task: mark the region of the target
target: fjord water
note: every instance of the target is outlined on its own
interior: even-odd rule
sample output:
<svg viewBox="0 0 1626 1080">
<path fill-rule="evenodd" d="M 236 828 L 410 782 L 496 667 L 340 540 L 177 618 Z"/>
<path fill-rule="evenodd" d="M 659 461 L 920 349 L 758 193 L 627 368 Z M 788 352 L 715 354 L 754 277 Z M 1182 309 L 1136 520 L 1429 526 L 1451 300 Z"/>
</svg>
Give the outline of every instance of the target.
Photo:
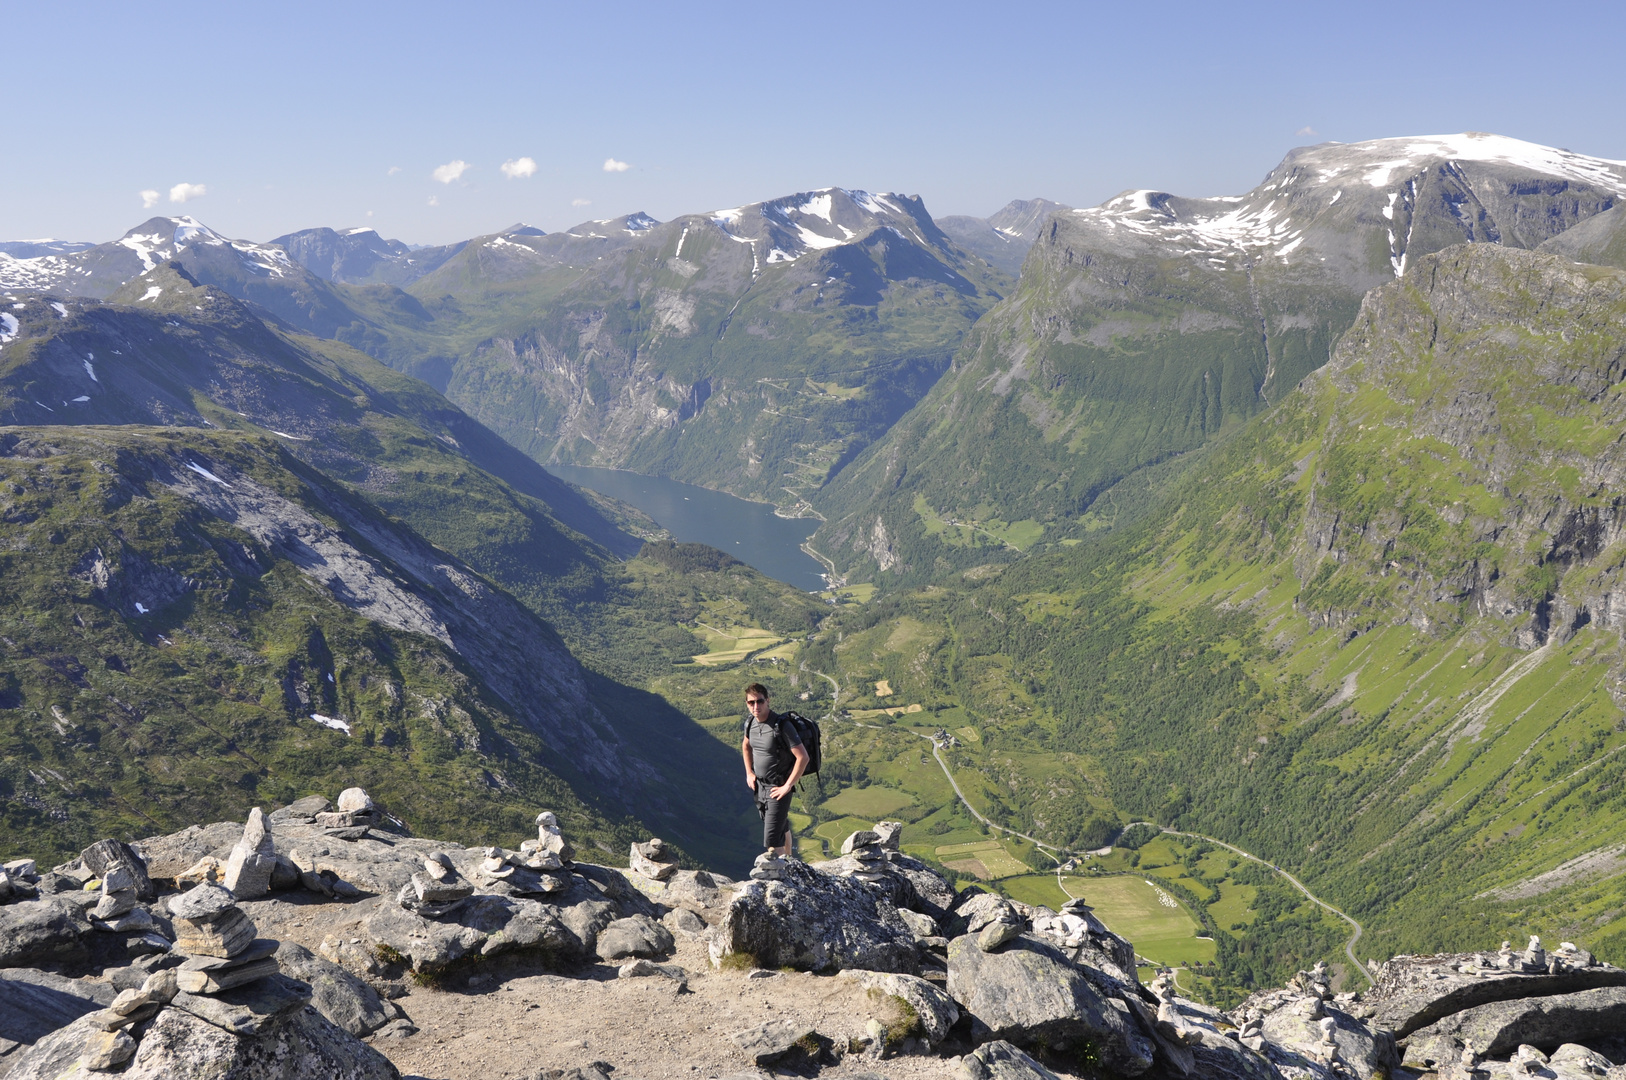
<svg viewBox="0 0 1626 1080">
<path fill-rule="evenodd" d="M 558 478 L 589 488 L 632 505 L 650 516 L 681 542 L 700 542 L 716 547 L 769 576 L 812 592 L 824 588 L 821 565 L 802 550 L 800 545 L 810 537 L 820 522 L 813 518 L 783 518 L 776 515 L 772 505 L 744 500 L 724 493 L 663 478 L 604 468 L 550 464 L 545 468 Z"/>
</svg>

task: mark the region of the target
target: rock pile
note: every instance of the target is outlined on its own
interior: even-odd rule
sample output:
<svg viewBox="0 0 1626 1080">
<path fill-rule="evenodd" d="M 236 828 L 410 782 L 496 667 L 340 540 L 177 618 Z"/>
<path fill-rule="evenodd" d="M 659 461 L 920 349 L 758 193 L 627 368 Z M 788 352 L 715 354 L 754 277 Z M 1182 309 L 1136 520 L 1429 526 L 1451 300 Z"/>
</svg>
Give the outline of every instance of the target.
<svg viewBox="0 0 1626 1080">
<path fill-rule="evenodd" d="M 265 820 L 259 807 L 253 807 L 250 812 L 242 836 L 234 847 L 224 869 L 223 884 L 237 899 L 255 899 L 265 896 L 271 891 L 272 879 L 277 866 L 275 847 L 270 827 Z"/>
<path fill-rule="evenodd" d="M 574 850 L 562 835 L 556 816 L 553 812 L 544 810 L 537 815 L 535 822 L 538 828 L 538 839 L 524 841 L 521 846 L 522 853 L 529 857 L 525 864 L 529 868 L 539 870 L 554 870 L 567 867 L 573 862 Z"/>
<path fill-rule="evenodd" d="M 370 828 L 380 823 L 381 816 L 374 802 L 364 789 L 353 787 L 341 792 L 336 810 L 314 813 L 314 824 L 336 839 L 357 840 L 365 836 Z"/>
<path fill-rule="evenodd" d="M 656 881 L 664 881 L 671 877 L 678 868 L 677 862 L 672 858 L 663 840 L 659 838 L 653 838 L 644 843 L 633 843 L 630 848 L 630 867 L 634 872 Z"/>
<path fill-rule="evenodd" d="M 446 852 L 437 851 L 430 854 L 423 861 L 423 868 L 413 874 L 411 879 L 397 894 L 397 904 L 426 918 L 439 918 L 457 910 L 475 891 L 475 885 L 462 876 Z"/>
</svg>

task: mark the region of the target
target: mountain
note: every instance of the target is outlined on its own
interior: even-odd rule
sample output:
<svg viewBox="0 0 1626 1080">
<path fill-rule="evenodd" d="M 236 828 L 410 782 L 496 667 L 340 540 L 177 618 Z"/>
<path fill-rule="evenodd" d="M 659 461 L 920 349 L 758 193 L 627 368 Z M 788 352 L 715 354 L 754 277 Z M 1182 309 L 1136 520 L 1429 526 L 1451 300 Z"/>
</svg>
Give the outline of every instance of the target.
<svg viewBox="0 0 1626 1080">
<path fill-rule="evenodd" d="M 1579 262 L 1616 267 L 1626 269 L 1626 212 L 1620 204 L 1583 221 L 1539 244 L 1538 250 L 1559 254 Z"/>
<path fill-rule="evenodd" d="M 59 255 L 72 254 L 95 246 L 90 242 L 63 241 L 51 238 L 32 240 L 0 242 L 0 255 L 9 256 L 15 259 L 26 259 L 49 255 Z"/>
<path fill-rule="evenodd" d="M 328 228 L 306 229 L 276 237 L 269 243 L 284 250 L 291 259 L 324 280 L 348 284 L 381 284 L 404 285 L 433 270 L 461 249 L 463 243 L 414 249 L 400 241 L 383 239 L 373 228 L 363 227 L 338 231 Z"/>
<path fill-rule="evenodd" d="M 1029 249 L 1038 236 L 1042 226 L 1052 213 L 1072 209 L 1065 205 L 1040 198 L 1029 200 L 1014 200 L 988 218 L 955 215 L 936 219 L 938 226 L 964 250 L 978 256 L 1012 277 L 1018 276 Z"/>
<path fill-rule="evenodd" d="M 0 420 L 16 425 L 28 447 L 75 445 L 63 485 L 81 468 L 147 483 L 150 440 L 166 440 L 163 486 L 247 535 L 250 548 L 268 553 L 256 572 L 283 564 L 331 597 L 316 617 L 432 639 L 499 728 L 529 731 L 531 743 L 513 750 L 514 738 L 455 736 L 470 766 L 500 779 L 515 768 L 508 756 L 544 771 L 605 822 L 627 822 L 634 813 L 684 848 L 732 865 L 744 849 L 731 802 L 697 796 L 732 775 L 738 757 L 666 700 L 623 680 L 665 676 L 706 646 L 679 624 L 709 602 L 735 610 L 702 618 L 806 630 L 813 603 L 737 564 L 725 572 L 667 583 L 659 566 L 622 564 L 641 544 L 617 530 L 590 503 L 425 385 L 339 343 L 296 335 L 260 319 L 252 308 L 170 263 L 158 264 L 105 301 L 39 296 L 9 303 L 0 348 Z M 191 572 L 151 529 L 129 542 L 136 583 L 115 596 L 125 619 L 166 612 L 141 582 L 153 584 L 186 620 Z M 5 624 L 15 662 L 33 664 L 64 646 L 31 636 L 33 593 Z M 53 536 L 99 536 L 95 498 L 54 496 Z M 210 609 L 210 626 L 246 641 L 269 640 L 255 609 Z M 21 707 L 42 712 L 64 692 L 50 677 L 17 675 Z M 500 783 L 484 781 L 475 802 L 506 820 L 527 797 Z M 113 812 L 102 795 L 86 795 L 70 818 L 78 840 Z M 732 702 L 734 675 L 706 672 L 673 691 L 697 699 L 711 692 L 707 679 L 727 680 Z M 142 693 L 170 695 L 160 666 L 148 669 Z M 419 797 L 450 797 L 427 772 Z M 352 763 L 367 775 L 386 766 L 363 752 Z M 219 491 L 191 462 L 232 486 Z M 21 528 L 39 516 L 31 508 L 11 522 Z M 470 807 L 466 792 L 447 804 Z M 404 653 L 400 640 L 377 647 Z"/>
<path fill-rule="evenodd" d="M 868 780 L 867 803 L 915 801 L 957 843 L 940 777 L 897 769 L 897 755 L 934 728 L 955 732 L 960 746 L 944 753 L 966 794 L 995 821 L 1053 844 L 1092 847 L 1127 821 L 1149 820 L 1233 844 L 1289 871 L 1364 927 L 1361 956 L 1438 951 L 1533 933 L 1626 957 L 1617 858 L 1626 815 L 1626 656 L 1619 613 L 1626 549 L 1622 518 L 1626 272 L 1499 245 L 1469 244 L 1409 258 L 1405 276 L 1371 291 L 1329 362 L 1267 411 L 1188 457 L 1185 471 L 1134 524 L 1054 550 L 841 611 L 797 660 L 839 684 L 853 712 L 912 701 L 925 716 L 874 752 L 869 729 L 826 754 Z M 1168 869 L 1215 928 L 1217 995 L 1238 997 L 1349 936 L 1288 889 L 1266 903 L 1265 881 L 1237 861 L 1197 853 Z"/>
<path fill-rule="evenodd" d="M 1626 165 L 1494 136 L 1471 134 L 1296 149 L 1246 196 L 1190 200 L 1157 191 L 1129 191 L 1097 207 L 1056 214 L 1030 252 L 1016 291 L 977 324 L 947 375 L 913 412 L 820 493 L 815 507 L 828 518 L 814 542 L 857 576 L 923 574 L 972 565 L 1039 543 L 1077 537 L 1102 520 L 1085 516 L 1100 495 L 1132 473 L 1183 454 L 1269 406 L 1326 361 L 1369 289 L 1393 279 L 1422 255 L 1464 242 L 1533 248 L 1612 208 L 1626 191 Z"/>
<path fill-rule="evenodd" d="M 638 213 L 541 235 L 530 229 L 478 238 L 406 290 L 429 316 L 365 347 L 392 365 L 435 382 L 479 419 L 538 460 L 609 466 L 669 476 L 796 508 L 914 404 L 939 376 L 971 325 L 1008 285 L 1004 275 L 960 249 L 935 225 L 919 198 L 833 188 L 662 222 Z"/>
</svg>

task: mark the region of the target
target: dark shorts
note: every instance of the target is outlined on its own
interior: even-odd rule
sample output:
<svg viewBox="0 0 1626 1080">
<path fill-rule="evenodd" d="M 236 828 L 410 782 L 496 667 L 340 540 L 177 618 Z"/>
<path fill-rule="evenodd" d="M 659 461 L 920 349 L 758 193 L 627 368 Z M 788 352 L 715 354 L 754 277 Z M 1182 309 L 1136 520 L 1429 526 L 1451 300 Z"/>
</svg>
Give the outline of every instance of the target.
<svg viewBox="0 0 1626 1080">
<path fill-rule="evenodd" d="M 755 799 L 757 808 L 763 822 L 763 845 L 768 848 L 780 847 L 785 843 L 788 826 L 788 810 L 793 794 L 787 794 L 784 799 L 774 800 L 769 793 L 776 785 L 768 780 L 758 779 Z"/>
</svg>

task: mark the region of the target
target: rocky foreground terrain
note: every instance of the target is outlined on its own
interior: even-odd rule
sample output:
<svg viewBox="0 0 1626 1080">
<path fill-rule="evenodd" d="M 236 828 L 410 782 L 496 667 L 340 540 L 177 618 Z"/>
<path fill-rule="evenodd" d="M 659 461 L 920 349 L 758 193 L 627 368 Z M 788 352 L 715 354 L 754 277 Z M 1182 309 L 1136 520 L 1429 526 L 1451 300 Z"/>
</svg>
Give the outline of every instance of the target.
<svg viewBox="0 0 1626 1080">
<path fill-rule="evenodd" d="M 333 806 L 325 797 L 129 844 L 105 839 L 48 872 L 22 858 L 0 872 L 0 1078 L 22 1080 L 119 1073 L 131 1078 L 512 1077 L 567 1080 L 778 1075 L 1022 1078 L 1092 1076 L 1317 1080 L 1434 1075 L 1453 1080 L 1626 1078 L 1626 972 L 1570 944 L 1390 959 L 1366 993 L 1335 993 L 1324 964 L 1225 1013 L 1179 996 L 1167 975 L 1140 986 L 1132 944 L 1108 931 L 1080 900 L 1055 913 L 973 889 L 957 893 L 931 868 L 897 851 L 895 822 L 852 834 L 838 859 L 814 867 L 764 856 L 744 883 L 678 866 L 661 840 L 632 845 L 627 871 L 580 862 L 550 812 L 538 814 L 538 836 L 515 851 L 416 838 L 353 787 Z"/>
</svg>

